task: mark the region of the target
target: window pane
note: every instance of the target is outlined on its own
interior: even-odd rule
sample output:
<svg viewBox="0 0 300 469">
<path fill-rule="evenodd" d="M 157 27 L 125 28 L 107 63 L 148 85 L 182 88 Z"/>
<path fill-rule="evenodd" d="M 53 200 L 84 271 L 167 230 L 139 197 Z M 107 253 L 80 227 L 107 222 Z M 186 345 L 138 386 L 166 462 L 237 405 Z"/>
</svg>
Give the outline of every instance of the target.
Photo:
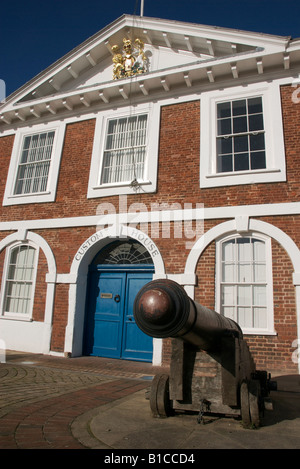
<svg viewBox="0 0 300 469">
<path fill-rule="evenodd" d="M 236 265 L 232 264 L 223 263 L 222 270 L 222 281 L 227 282 L 232 282 L 235 280 L 234 276 L 235 266 Z"/>
<path fill-rule="evenodd" d="M 231 103 L 229 102 L 224 102 L 226 103 L 221 103 L 217 104 L 217 118 L 223 118 L 230 117 L 231 115 Z"/>
<path fill-rule="evenodd" d="M 255 131 L 262 130 L 264 129 L 263 118 L 262 114 L 257 114 L 259 115 L 255 115 L 249 116 L 249 131 Z"/>
<path fill-rule="evenodd" d="M 230 138 L 221 138 L 217 140 L 217 154 L 220 155 L 227 154 L 231 154 L 232 152 L 232 137 L 228 137 Z"/>
<path fill-rule="evenodd" d="M 227 317 L 235 321 L 237 321 L 237 319 L 235 311 L 235 307 L 228 307 L 224 306 L 223 309 L 223 314 Z"/>
<path fill-rule="evenodd" d="M 254 98 L 249 98 L 248 101 L 248 113 L 251 114 L 262 113 L 262 99 L 261 97 L 258 97 Z"/>
<path fill-rule="evenodd" d="M 225 261 L 235 261 L 235 240 L 232 240 L 222 243 L 222 260 Z"/>
<path fill-rule="evenodd" d="M 251 250 L 251 239 L 249 238 L 238 238 L 237 240 L 238 254 L 238 260 L 241 261 L 249 261 L 252 259 Z"/>
<path fill-rule="evenodd" d="M 232 110 L 233 116 L 238 116 L 245 115 L 247 114 L 246 105 L 246 100 L 244 99 L 242 100 L 234 101 L 232 104 Z"/>
<path fill-rule="evenodd" d="M 235 299 L 235 287 L 233 286 L 222 285 L 222 304 L 225 305 L 230 305 L 234 306 L 236 302 Z"/>
<path fill-rule="evenodd" d="M 249 168 L 249 154 L 247 153 L 239 153 L 234 156 L 234 170 L 237 171 L 248 170 Z"/>
<path fill-rule="evenodd" d="M 265 244 L 263 241 L 256 239 L 252 239 L 253 251 L 253 258 L 255 261 L 264 262 L 265 262 L 266 258 L 265 253 Z"/>
<path fill-rule="evenodd" d="M 266 287 L 264 286 L 254 286 L 253 289 L 253 304 L 256 306 L 266 306 Z"/>
<path fill-rule="evenodd" d="M 247 117 L 237 117 L 233 119 L 233 133 L 242 133 L 247 132 Z"/>
<path fill-rule="evenodd" d="M 254 322 L 253 326 L 256 328 L 266 329 L 267 327 L 267 312 L 266 308 L 259 308 L 255 307 L 254 309 L 253 307 Z"/>
<path fill-rule="evenodd" d="M 252 281 L 252 265 L 250 264 L 239 264 L 238 269 L 238 281 L 241 282 L 246 282 L 248 283 Z"/>
<path fill-rule="evenodd" d="M 252 311 L 250 307 L 238 307 L 238 323 L 241 327 L 245 327 L 249 328 L 253 327 L 252 312 Z"/>
<path fill-rule="evenodd" d="M 229 156 L 219 156 L 217 160 L 217 172 L 229 172 L 233 170 L 232 157 L 232 155 L 227 155 Z"/>
<path fill-rule="evenodd" d="M 218 120 L 218 135 L 227 135 L 232 133 L 231 120 L 229 117 L 228 119 L 226 119 Z"/>
<path fill-rule="evenodd" d="M 264 134 L 262 133 L 258 133 L 260 134 L 250 135 L 250 149 L 253 151 L 260 150 L 264 150 L 265 148 L 265 141 Z"/>
<path fill-rule="evenodd" d="M 251 305 L 251 286 L 238 286 L 237 289 L 237 299 L 238 305 L 243 305 L 241 306 L 247 305 L 245 306 Z"/>
<path fill-rule="evenodd" d="M 266 168 L 266 164 L 265 153 L 264 151 L 261 151 L 257 152 L 251 152 L 250 159 L 251 157 L 251 169 L 262 169 Z"/>
<path fill-rule="evenodd" d="M 237 153 L 244 152 L 248 152 L 248 135 L 243 135 L 245 136 L 238 136 L 234 137 L 234 152 Z"/>
<path fill-rule="evenodd" d="M 266 265 L 264 264 L 254 264 L 254 269 L 253 267 L 254 275 L 254 279 L 253 277 L 254 282 L 265 282 L 266 280 Z"/>
</svg>

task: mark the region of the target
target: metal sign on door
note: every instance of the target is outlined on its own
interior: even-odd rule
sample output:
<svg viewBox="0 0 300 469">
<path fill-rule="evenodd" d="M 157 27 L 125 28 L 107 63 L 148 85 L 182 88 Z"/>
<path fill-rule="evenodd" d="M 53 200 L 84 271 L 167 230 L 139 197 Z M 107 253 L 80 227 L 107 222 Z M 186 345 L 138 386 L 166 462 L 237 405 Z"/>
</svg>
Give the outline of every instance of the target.
<svg viewBox="0 0 300 469">
<path fill-rule="evenodd" d="M 85 353 L 91 355 L 113 358 L 120 358 L 132 360 L 148 361 L 152 362 L 153 344 L 152 346 L 153 339 L 142 332 L 135 323 L 133 315 L 133 303 L 136 295 L 143 285 L 152 280 L 152 273 L 148 272 L 102 272 L 97 270 L 91 272 L 86 326 L 85 343 Z"/>
</svg>

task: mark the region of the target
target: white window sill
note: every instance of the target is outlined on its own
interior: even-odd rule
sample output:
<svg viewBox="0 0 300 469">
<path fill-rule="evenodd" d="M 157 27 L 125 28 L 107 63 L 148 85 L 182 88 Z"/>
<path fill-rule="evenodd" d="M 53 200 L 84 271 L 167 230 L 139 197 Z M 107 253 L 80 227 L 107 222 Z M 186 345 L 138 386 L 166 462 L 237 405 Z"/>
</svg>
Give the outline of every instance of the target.
<svg viewBox="0 0 300 469">
<path fill-rule="evenodd" d="M 273 168 L 275 169 L 263 169 L 248 171 L 250 170 L 241 171 L 223 172 L 211 174 L 206 175 L 207 178 L 215 178 L 222 177 L 235 176 L 237 177 L 241 175 L 247 175 L 251 176 L 257 174 L 263 174 L 276 173 L 282 171 L 278 168 Z"/>
<path fill-rule="evenodd" d="M 20 317 L 20 314 L 12 314 L 4 313 L 4 315 L 0 316 L 0 320 L 10 320 L 26 322 L 33 322 L 33 320 L 32 318 L 28 316 L 24 316 Z"/>
<path fill-rule="evenodd" d="M 55 196 L 51 192 L 47 191 L 48 192 L 37 193 L 25 194 L 21 194 L 9 196 L 4 198 L 3 201 L 3 206 L 15 205 L 33 203 L 37 203 L 52 202 L 55 200 Z"/>
<path fill-rule="evenodd" d="M 243 329 L 242 327 L 242 331 L 244 335 L 254 335 L 267 336 L 265 335 L 271 336 L 275 336 L 277 335 L 276 331 L 266 330 L 260 329 L 254 330 L 256 329 Z"/>
<path fill-rule="evenodd" d="M 136 183 L 133 181 L 129 181 L 131 182 L 125 181 L 127 182 L 121 182 L 104 184 L 97 186 L 95 186 L 91 189 L 96 190 L 100 190 L 108 188 L 123 187 L 128 187 L 132 188 L 151 184 L 151 181 L 137 181 Z"/>
<path fill-rule="evenodd" d="M 150 180 L 146 181 L 139 181 L 135 184 L 133 184 L 133 181 L 129 182 L 119 183 L 103 184 L 99 186 L 94 186 L 89 189 L 87 197 L 90 198 L 103 197 L 111 195 L 115 195 L 117 193 L 118 195 L 125 194 L 132 194 L 136 192 L 141 192 L 145 193 L 155 192 L 156 188 Z"/>
<path fill-rule="evenodd" d="M 269 169 L 265 169 L 249 171 L 244 171 L 217 173 L 207 174 L 203 177 L 200 178 L 200 188 L 214 187 L 239 185 L 261 183 L 283 182 L 286 181 L 286 174 L 281 169 L 277 168 L 271 168 Z"/>
</svg>

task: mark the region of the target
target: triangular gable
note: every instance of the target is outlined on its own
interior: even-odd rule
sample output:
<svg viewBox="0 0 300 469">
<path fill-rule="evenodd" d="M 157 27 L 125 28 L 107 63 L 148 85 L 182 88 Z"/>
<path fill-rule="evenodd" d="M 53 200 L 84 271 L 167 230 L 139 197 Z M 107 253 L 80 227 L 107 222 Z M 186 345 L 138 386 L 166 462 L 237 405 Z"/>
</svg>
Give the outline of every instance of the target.
<svg viewBox="0 0 300 469">
<path fill-rule="evenodd" d="M 124 89 L 129 78 L 121 74 L 119 79 L 115 75 L 113 58 L 116 52 L 115 47 L 119 47 L 119 52 L 124 55 L 123 44 L 124 39 L 130 40 L 133 46 L 138 39 L 143 45 L 143 52 L 147 60 L 146 68 L 136 75 L 139 81 L 138 90 L 147 95 L 150 88 L 155 89 L 159 86 L 163 86 L 165 90 L 169 90 L 169 84 L 177 81 L 176 75 L 183 73 L 187 86 L 191 85 L 191 80 L 206 79 L 214 81 L 214 69 L 220 74 L 232 73 L 235 78 L 239 72 L 234 68 L 237 61 L 284 53 L 289 43 L 290 38 L 248 32 L 160 19 L 124 15 L 90 38 L 42 72 L 36 77 L 12 94 L 0 108 L 2 122 L 10 122 L 19 107 L 18 119 L 25 119 L 43 114 L 46 100 L 48 101 L 47 110 L 55 114 L 58 105 L 70 110 L 79 104 L 90 105 L 90 100 L 101 97 L 104 102 L 121 93 L 125 100 L 128 92 Z M 245 61 L 240 70 L 248 70 Z"/>
<path fill-rule="evenodd" d="M 153 72 L 183 65 L 210 58 L 226 57 L 245 52 L 254 51 L 258 48 L 262 51 L 269 51 L 282 45 L 282 38 L 266 35 L 238 31 L 221 28 L 148 18 L 140 18 L 124 15 L 115 22 L 102 30 L 41 74 L 26 85 L 26 90 L 20 89 L 16 101 L 23 102 L 42 97 L 51 96 L 58 91 L 76 89 L 96 83 L 103 83 L 113 79 L 112 47 L 117 44 L 121 50 L 124 37 L 133 41 L 138 38 L 145 44 L 144 50 L 149 62 L 148 71 Z"/>
</svg>

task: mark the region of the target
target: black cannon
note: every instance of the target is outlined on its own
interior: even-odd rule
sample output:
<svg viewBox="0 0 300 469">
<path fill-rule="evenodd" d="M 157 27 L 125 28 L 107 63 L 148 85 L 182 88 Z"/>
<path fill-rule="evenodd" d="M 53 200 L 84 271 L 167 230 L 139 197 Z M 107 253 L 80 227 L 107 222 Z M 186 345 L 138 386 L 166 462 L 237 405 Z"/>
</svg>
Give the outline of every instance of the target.
<svg viewBox="0 0 300 469">
<path fill-rule="evenodd" d="M 240 327 L 236 322 L 194 302 L 180 285 L 173 281 L 164 279 L 151 281 L 139 291 L 134 301 L 134 315 L 137 326 L 146 334 L 156 338 L 172 338 L 172 351 L 170 367 L 170 374 L 159 374 L 153 378 L 150 394 L 150 404 L 153 415 L 159 417 L 166 417 L 176 411 L 191 411 L 199 413 L 198 420 L 203 422 L 203 416 L 208 413 L 241 416 L 245 426 L 259 427 L 263 410 L 273 408 L 269 395 L 271 390 L 276 388 L 276 383 L 270 380 L 270 375 L 265 371 L 257 371 L 256 367 Z"/>
</svg>

